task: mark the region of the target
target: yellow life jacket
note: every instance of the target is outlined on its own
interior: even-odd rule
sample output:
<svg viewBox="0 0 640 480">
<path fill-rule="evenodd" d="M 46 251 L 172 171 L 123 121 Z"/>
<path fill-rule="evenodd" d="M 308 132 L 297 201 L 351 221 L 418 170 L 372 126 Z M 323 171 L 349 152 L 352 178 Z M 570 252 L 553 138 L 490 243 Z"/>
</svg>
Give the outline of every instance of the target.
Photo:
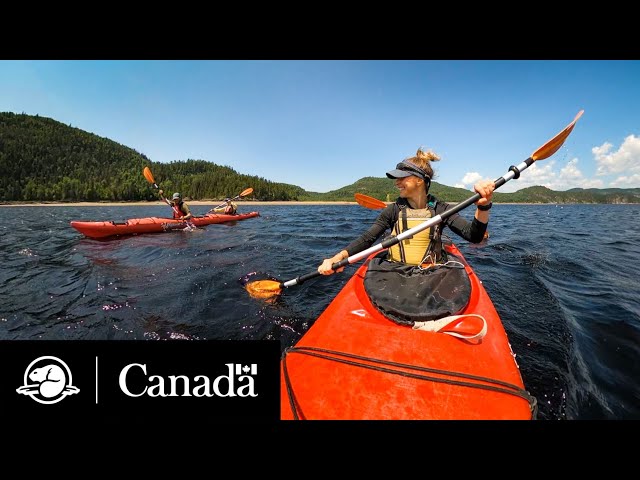
<svg viewBox="0 0 640 480">
<path fill-rule="evenodd" d="M 419 265 L 422 261 L 428 249 L 431 239 L 430 237 L 431 227 L 418 233 L 409 239 L 406 239 L 389 248 L 389 260 L 414 265 Z M 432 215 L 428 208 L 422 209 L 413 209 L 407 207 L 400 209 L 398 218 L 392 230 L 391 235 L 396 236 L 403 232 L 420 224 L 432 217 Z"/>
<path fill-rule="evenodd" d="M 440 248 L 435 248 L 434 239 L 439 240 L 438 230 L 438 225 L 428 228 L 414 235 L 412 238 L 406 239 L 390 247 L 388 251 L 388 259 L 392 261 L 401 262 L 411 265 L 419 265 L 425 263 L 435 263 L 441 260 Z M 395 224 L 391 233 L 393 237 L 422 223 L 435 216 L 435 210 L 430 205 L 424 209 L 413 209 L 407 206 L 399 209 L 398 219 Z"/>
</svg>

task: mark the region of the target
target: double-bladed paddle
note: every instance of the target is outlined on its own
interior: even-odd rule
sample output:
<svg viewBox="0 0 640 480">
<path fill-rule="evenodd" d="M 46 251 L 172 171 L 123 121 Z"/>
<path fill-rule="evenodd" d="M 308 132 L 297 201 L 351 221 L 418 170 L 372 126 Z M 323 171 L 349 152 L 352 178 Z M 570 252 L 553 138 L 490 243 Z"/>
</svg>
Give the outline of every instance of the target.
<svg viewBox="0 0 640 480">
<path fill-rule="evenodd" d="M 230 201 L 247 196 L 253 193 L 253 188 L 249 187 L 236 196 L 230 199 L 229 201 Z M 226 201 L 211 209 L 210 212 L 212 212 L 219 208 L 223 207 L 227 203 Z"/>
<path fill-rule="evenodd" d="M 443 213 L 428 220 L 395 236 L 387 239 L 369 248 L 333 264 L 331 268 L 334 271 L 367 257 L 376 252 L 387 249 L 403 240 L 411 238 L 416 234 L 443 221 L 443 220 L 476 202 L 482 197 L 478 192 L 466 200 L 457 204 Z M 562 145 L 573 129 L 577 121 L 583 114 L 584 110 L 580 110 L 573 121 L 560 132 L 535 151 L 531 156 L 516 166 L 511 166 L 506 174 L 495 180 L 495 190 L 513 178 L 517 179 L 524 170 L 529 167 L 537 160 L 543 160 L 553 155 Z M 308 280 L 323 275 L 316 270 L 310 273 L 285 282 L 280 282 L 273 280 L 259 280 L 247 283 L 244 287 L 253 298 L 270 298 L 281 293 L 282 289 L 303 283 Z M 370 201 L 371 197 L 361 196 L 359 201 L 356 193 L 356 200 L 363 206 L 375 204 Z M 384 208 L 381 201 L 377 208 Z"/>
<path fill-rule="evenodd" d="M 143 168 L 143 174 L 149 183 L 153 184 L 156 189 L 159 189 L 159 187 L 156 183 L 153 174 L 148 166 Z M 171 206 L 173 210 L 177 216 L 183 216 L 183 214 L 175 204 Z M 187 224 L 189 228 L 193 229 L 197 228 L 195 224 L 187 220 L 182 220 Z M 163 198 L 165 202 L 169 204 L 167 200 Z"/>
</svg>

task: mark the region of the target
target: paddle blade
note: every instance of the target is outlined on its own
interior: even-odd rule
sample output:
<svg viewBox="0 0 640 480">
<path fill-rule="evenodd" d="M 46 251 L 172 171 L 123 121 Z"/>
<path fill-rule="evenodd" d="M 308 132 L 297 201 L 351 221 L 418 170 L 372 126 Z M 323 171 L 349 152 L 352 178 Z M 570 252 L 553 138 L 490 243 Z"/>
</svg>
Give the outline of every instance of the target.
<svg viewBox="0 0 640 480">
<path fill-rule="evenodd" d="M 239 194 L 239 197 L 244 197 L 251 194 L 253 192 L 253 188 L 249 187 L 251 188 L 248 188 Z"/>
<path fill-rule="evenodd" d="M 143 174 L 149 183 L 154 184 L 156 183 L 152 173 L 149 168 L 150 167 L 144 167 L 143 172 Z"/>
<path fill-rule="evenodd" d="M 548 158 L 558 150 L 572 131 L 576 123 L 584 112 L 584 110 L 580 110 L 572 122 L 563 130 L 536 151 L 530 156 L 534 160 L 539 160 Z"/>
<path fill-rule="evenodd" d="M 240 284 L 242 285 L 252 298 L 262 299 L 270 303 L 276 300 L 282 291 L 282 284 L 279 280 L 272 276 L 261 272 L 252 272 L 239 279 Z"/>
<path fill-rule="evenodd" d="M 377 199 L 357 192 L 354 196 L 358 204 L 366 208 L 375 209 L 382 209 L 386 207 L 386 203 L 382 201 Z"/>
<path fill-rule="evenodd" d="M 245 285 L 245 288 L 249 294 L 252 298 L 269 299 L 277 296 L 281 294 L 282 290 L 282 284 L 279 282 L 271 280 L 257 280 L 259 281 L 250 282 Z"/>
</svg>

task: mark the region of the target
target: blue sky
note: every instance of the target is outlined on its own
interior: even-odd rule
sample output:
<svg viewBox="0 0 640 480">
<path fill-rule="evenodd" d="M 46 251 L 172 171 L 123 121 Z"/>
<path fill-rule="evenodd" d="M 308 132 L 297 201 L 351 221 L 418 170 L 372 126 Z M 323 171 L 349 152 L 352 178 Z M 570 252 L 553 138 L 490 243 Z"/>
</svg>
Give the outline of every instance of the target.
<svg viewBox="0 0 640 480">
<path fill-rule="evenodd" d="M 584 108 L 584 114 L 561 149 L 548 160 L 537 162 L 518 178 L 505 184 L 499 191 L 510 192 L 532 185 L 544 185 L 557 191 L 572 188 L 640 188 L 640 61 L 636 60 L 362 60 L 273 60 L 176 60 L 123 60 L 35 61 L 1 60 L 0 65 L 0 110 L 48 117 L 128 146 L 159 163 L 198 158 L 231 167 L 240 173 L 300 186 L 310 191 L 325 192 L 348 185 L 365 176 L 382 177 L 402 159 L 414 154 L 419 147 L 435 151 L 442 159 L 434 165 L 436 182 L 471 189 L 477 178 L 499 178 L 513 165 L 521 162 L 562 129 Z"/>
</svg>

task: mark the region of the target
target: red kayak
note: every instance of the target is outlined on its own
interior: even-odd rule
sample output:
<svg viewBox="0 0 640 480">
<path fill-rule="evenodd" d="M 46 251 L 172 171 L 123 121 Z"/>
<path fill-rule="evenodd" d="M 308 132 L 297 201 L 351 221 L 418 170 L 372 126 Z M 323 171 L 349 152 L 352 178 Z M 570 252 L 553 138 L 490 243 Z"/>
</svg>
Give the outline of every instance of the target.
<svg viewBox="0 0 640 480">
<path fill-rule="evenodd" d="M 122 222 L 108 221 L 70 221 L 71 226 L 87 237 L 96 238 L 100 238 L 121 235 L 128 235 L 165 232 L 188 228 L 190 222 L 197 227 L 201 227 L 212 224 L 238 221 L 259 216 L 259 212 L 250 212 L 250 213 L 231 215 L 217 214 L 208 214 L 201 216 L 194 217 L 188 222 L 168 218 L 154 217 L 131 219 Z"/>
<path fill-rule="evenodd" d="M 282 420 L 301 419 L 352 420 L 503 419 L 534 419 L 537 412 L 536 399 L 525 390 L 519 369 L 500 318 L 482 283 L 454 244 L 447 244 L 446 251 L 460 258 L 471 284 L 469 303 L 456 315 L 409 327 L 390 320 L 373 305 L 364 286 L 365 273 L 375 254 L 369 257 L 295 346 L 286 350 L 281 361 L 281 416 Z"/>
</svg>

